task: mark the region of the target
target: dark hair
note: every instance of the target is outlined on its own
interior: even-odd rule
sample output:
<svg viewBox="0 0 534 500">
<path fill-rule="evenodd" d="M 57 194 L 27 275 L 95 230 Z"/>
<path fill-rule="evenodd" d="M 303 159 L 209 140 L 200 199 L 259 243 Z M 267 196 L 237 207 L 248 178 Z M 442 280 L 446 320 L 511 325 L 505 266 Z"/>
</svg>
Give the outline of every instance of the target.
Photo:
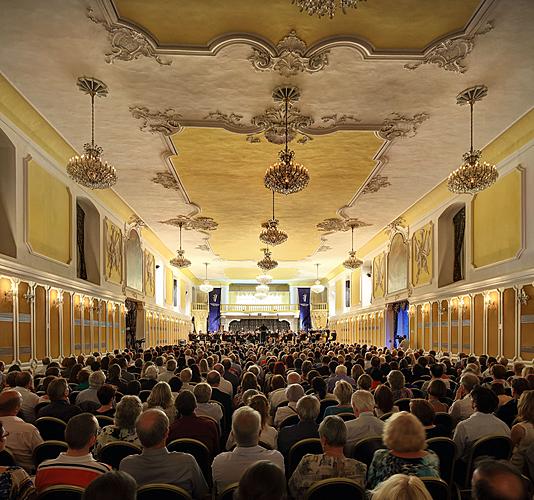
<svg viewBox="0 0 534 500">
<path fill-rule="evenodd" d="M 132 380 L 127 383 L 126 394 L 129 395 L 137 395 L 140 393 L 141 389 L 141 385 L 139 381 L 137 380 Z"/>
<path fill-rule="evenodd" d="M 115 396 L 117 391 L 113 385 L 109 384 L 104 384 L 97 390 L 97 397 L 101 404 L 102 405 L 108 405 L 112 400 Z"/>
<path fill-rule="evenodd" d="M 6 381 L 6 385 L 10 387 L 15 387 L 16 385 L 17 377 L 20 372 L 18 371 L 12 371 L 7 374 L 5 379 Z"/>
<path fill-rule="evenodd" d="M 425 426 L 429 426 L 434 423 L 435 415 L 435 411 L 431 404 L 426 400 L 417 398 L 410 401 L 410 412 L 416 416 L 421 422 Z"/>
<path fill-rule="evenodd" d="M 280 500 L 286 497 L 286 482 L 284 474 L 279 467 L 267 460 L 263 460 L 255 463 L 247 468 L 240 480 L 238 489 L 236 493 L 237 500 Z"/>
<path fill-rule="evenodd" d="M 183 384 L 182 380 L 178 377 L 174 376 L 169 379 L 168 383 L 171 389 L 171 392 L 175 392 L 176 393 L 180 392 L 181 388 L 182 388 Z"/>
<path fill-rule="evenodd" d="M 437 363 L 432 365 L 431 364 L 430 371 L 432 375 L 432 376 L 438 379 L 441 378 L 444 372 L 444 367 L 441 363 Z"/>
<path fill-rule="evenodd" d="M 500 364 L 494 364 L 491 369 L 492 376 L 496 379 L 504 379 L 506 376 L 506 367 Z"/>
<path fill-rule="evenodd" d="M 497 460 L 483 460 L 478 463 L 473 476 L 472 485 L 472 500 L 528 500 L 529 496 L 526 484 L 517 468 L 505 461 Z M 501 481 L 506 478 L 505 482 Z"/>
<path fill-rule="evenodd" d="M 384 385 L 379 385 L 376 389 L 374 394 L 376 406 L 384 413 L 388 413 L 392 411 L 394 405 L 393 396 L 392 392 L 390 388 Z"/>
<path fill-rule="evenodd" d="M 17 386 L 21 387 L 25 387 L 29 384 L 30 384 L 32 380 L 32 374 L 26 371 L 22 371 L 24 372 L 18 372 L 16 378 L 16 382 Z"/>
<path fill-rule="evenodd" d="M 184 390 L 179 393 L 176 398 L 175 403 L 175 407 L 181 416 L 192 416 L 196 407 L 196 399 L 193 393 L 188 390 Z"/>
<path fill-rule="evenodd" d="M 120 471 L 110 471 L 96 478 L 87 486 L 83 495 L 82 500 L 135 500 L 137 496 L 137 484 L 134 478 L 126 472 Z"/>
<path fill-rule="evenodd" d="M 431 381 L 428 387 L 428 394 L 438 398 L 445 397 L 447 394 L 447 389 L 446 385 L 443 381 L 439 379 L 436 379 Z"/>
<path fill-rule="evenodd" d="M 511 385 L 513 390 L 518 395 L 516 396 L 520 396 L 524 391 L 529 390 L 529 384 L 527 379 L 522 377 L 520 378 L 516 378 L 512 380 Z"/>
<path fill-rule="evenodd" d="M 65 440 L 70 448 L 77 450 L 84 448 L 89 442 L 92 437 L 96 436 L 99 428 L 96 418 L 91 413 L 83 413 L 73 416 L 68 422 L 65 431 Z"/>
<path fill-rule="evenodd" d="M 493 412 L 497 409 L 499 402 L 497 395 L 491 390 L 481 386 L 475 386 L 471 392 L 471 396 L 476 407 L 477 411 L 488 414 Z"/>
<path fill-rule="evenodd" d="M 327 386 L 326 382 L 322 377 L 318 376 L 318 377 L 313 378 L 311 382 L 311 385 L 313 389 L 317 394 L 321 400 L 326 398 L 327 390 Z"/>
<path fill-rule="evenodd" d="M 83 369 L 83 365 L 79 363 L 75 363 L 72 367 L 70 372 L 69 379 L 68 378 L 69 383 L 77 383 L 78 381 L 77 376 L 78 378 L 78 373 Z"/>
<path fill-rule="evenodd" d="M 505 393 L 505 389 L 503 384 L 499 382 L 495 382 L 491 384 L 491 389 L 497 396 L 506 394 Z"/>
</svg>

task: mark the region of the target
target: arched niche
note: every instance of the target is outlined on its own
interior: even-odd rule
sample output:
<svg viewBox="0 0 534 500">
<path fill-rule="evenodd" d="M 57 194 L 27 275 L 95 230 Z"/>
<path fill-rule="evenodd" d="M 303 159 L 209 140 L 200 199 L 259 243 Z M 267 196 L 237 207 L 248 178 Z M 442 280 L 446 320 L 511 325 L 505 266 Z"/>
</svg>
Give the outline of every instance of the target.
<svg viewBox="0 0 534 500">
<path fill-rule="evenodd" d="M 15 147 L 4 132 L 0 129 L 0 253 L 14 258 L 17 258 L 17 252 L 15 236 L 16 232 L 16 164 Z"/>
<path fill-rule="evenodd" d="M 126 260 L 126 286 L 132 289 L 142 292 L 143 290 L 143 252 L 139 235 L 136 230 L 132 229 L 128 235 L 125 246 Z"/>
<path fill-rule="evenodd" d="M 390 246 L 387 258 L 387 290 L 388 294 L 398 292 L 407 289 L 408 285 L 409 246 L 403 235 L 401 233 L 397 233 L 391 238 Z"/>
<path fill-rule="evenodd" d="M 101 246 L 100 215 L 94 204 L 88 199 L 79 197 L 76 201 L 76 244 L 77 266 L 77 277 L 96 284 L 100 284 L 100 258 Z"/>
<path fill-rule="evenodd" d="M 465 278 L 465 203 L 455 203 L 446 208 L 438 218 L 438 287 L 442 287 L 461 280 Z"/>
</svg>

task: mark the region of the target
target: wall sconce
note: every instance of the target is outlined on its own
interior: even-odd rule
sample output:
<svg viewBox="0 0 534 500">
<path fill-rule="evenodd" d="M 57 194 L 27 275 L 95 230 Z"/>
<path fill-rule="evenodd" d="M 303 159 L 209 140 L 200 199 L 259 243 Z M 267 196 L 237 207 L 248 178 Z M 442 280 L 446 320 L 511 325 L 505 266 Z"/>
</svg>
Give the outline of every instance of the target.
<svg viewBox="0 0 534 500">
<path fill-rule="evenodd" d="M 484 305 L 485 305 L 487 309 L 493 309 L 496 305 L 496 304 L 490 293 L 486 293 L 488 294 L 484 294 Z"/>
<path fill-rule="evenodd" d="M 464 307 L 464 301 L 463 297 L 458 300 L 458 309 L 463 309 Z"/>
<path fill-rule="evenodd" d="M 63 305 L 64 301 L 62 294 L 58 294 L 58 297 L 54 300 L 54 304 L 57 308 L 58 307 L 62 305 Z"/>
<path fill-rule="evenodd" d="M 7 302 L 12 302 L 13 300 L 13 290 L 6 290 L 4 293 L 4 300 Z"/>
<path fill-rule="evenodd" d="M 35 299 L 35 293 L 31 292 L 29 288 L 28 291 L 25 293 L 24 293 L 22 297 L 26 300 L 27 303 L 33 303 Z"/>
</svg>

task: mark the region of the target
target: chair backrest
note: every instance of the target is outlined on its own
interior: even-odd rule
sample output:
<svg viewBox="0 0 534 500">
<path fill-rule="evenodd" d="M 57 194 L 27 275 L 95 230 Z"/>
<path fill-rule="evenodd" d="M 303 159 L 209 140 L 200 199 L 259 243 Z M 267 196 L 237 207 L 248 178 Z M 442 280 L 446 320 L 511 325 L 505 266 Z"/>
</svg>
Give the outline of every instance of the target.
<svg viewBox="0 0 534 500">
<path fill-rule="evenodd" d="M 411 385 L 417 387 L 419 390 L 424 385 L 425 381 L 426 380 L 420 379 L 411 383 Z"/>
<path fill-rule="evenodd" d="M 356 482 L 350 479 L 344 478 L 329 478 L 317 482 L 310 487 L 306 493 L 304 500 L 323 500 L 327 498 L 349 498 L 352 500 L 363 500 L 366 498 L 364 489 Z"/>
<path fill-rule="evenodd" d="M 99 460 L 111 466 L 115 469 L 118 469 L 121 461 L 124 458 L 131 455 L 140 454 L 142 451 L 141 447 L 132 443 L 120 441 L 114 441 L 104 445 L 101 449 L 99 455 Z"/>
<path fill-rule="evenodd" d="M 34 424 L 37 428 L 42 437 L 44 441 L 53 440 L 64 441 L 65 437 L 65 433 L 66 425 L 64 421 L 54 417 L 49 417 L 45 416 L 37 419 Z"/>
<path fill-rule="evenodd" d="M 120 401 L 124 395 L 123 393 L 117 391 L 115 394 L 115 402 L 117 403 L 121 402 Z"/>
<path fill-rule="evenodd" d="M 348 421 L 353 420 L 357 417 L 352 413 L 346 412 L 342 413 L 340 413 L 336 415 L 344 420 L 342 421 Z"/>
<path fill-rule="evenodd" d="M 321 444 L 320 439 L 316 438 L 307 438 L 294 443 L 291 447 L 288 453 L 287 465 L 286 469 L 287 477 L 290 477 L 300 462 L 303 456 L 307 454 L 322 454 L 323 450 Z"/>
<path fill-rule="evenodd" d="M 139 394 L 139 397 L 140 399 L 143 403 L 147 401 L 147 400 L 150 395 L 151 391 L 149 390 L 141 390 Z"/>
<path fill-rule="evenodd" d="M 95 415 L 96 418 L 98 422 L 100 428 L 102 428 L 109 425 L 113 425 L 115 420 L 111 417 L 104 415 Z"/>
<path fill-rule="evenodd" d="M 434 424 L 443 427 L 443 428 L 448 430 L 450 436 L 451 435 L 454 429 L 454 423 L 453 419 L 450 414 L 443 412 L 437 412 L 435 415 Z"/>
<path fill-rule="evenodd" d="M 49 401 L 44 401 L 36 405 L 34 409 L 35 415 L 37 415 L 39 411 L 40 410 L 44 407 L 51 403 L 47 402 Z"/>
<path fill-rule="evenodd" d="M 410 410 L 410 398 L 403 398 L 396 400 L 393 404 L 398 407 L 400 411 L 405 411 L 409 412 Z"/>
<path fill-rule="evenodd" d="M 69 394 L 69 400 L 71 404 L 75 404 L 76 399 L 80 391 L 71 391 Z"/>
<path fill-rule="evenodd" d="M 80 487 L 67 485 L 55 485 L 57 486 L 52 486 L 45 489 L 40 492 L 36 500 L 81 500 L 83 495 L 84 489 Z"/>
<path fill-rule="evenodd" d="M 330 406 L 334 406 L 338 404 L 337 400 L 329 399 L 324 399 L 320 401 L 320 412 L 317 421 L 319 422 L 323 419 L 326 408 Z"/>
<path fill-rule="evenodd" d="M 448 485 L 452 484 L 455 464 L 457 456 L 457 447 L 455 443 L 452 439 L 444 437 L 435 437 L 427 440 L 427 448 L 438 455 L 440 464 L 440 476 Z"/>
<path fill-rule="evenodd" d="M 436 478 L 425 478 L 421 478 L 433 500 L 450 500 L 451 496 L 450 486 L 442 479 Z"/>
<path fill-rule="evenodd" d="M 379 449 L 385 449 L 386 447 L 383 443 L 381 436 L 370 436 L 359 441 L 355 444 L 352 450 L 351 458 L 355 459 L 365 464 L 369 467 L 372 461 L 375 451 Z"/>
<path fill-rule="evenodd" d="M 14 456 L 6 449 L 5 449 L 0 452 L 0 466 L 15 466 L 16 462 Z"/>
<path fill-rule="evenodd" d="M 239 483 L 233 483 L 229 485 L 219 494 L 217 500 L 233 500 L 235 491 L 236 491 L 239 485 Z"/>
<path fill-rule="evenodd" d="M 46 441 L 42 443 L 35 448 L 33 452 L 33 459 L 35 467 L 39 466 L 44 460 L 54 459 L 58 457 L 60 453 L 67 451 L 68 447 L 67 442 L 61 441 L 52 440 L 50 441 Z"/>
<path fill-rule="evenodd" d="M 468 482 L 471 478 L 477 460 L 483 457 L 490 457 L 499 460 L 509 460 L 512 450 L 512 443 L 510 437 L 494 435 L 484 437 L 477 440 L 472 445 L 467 462 L 467 469 L 466 482 L 463 486 L 467 486 Z"/>
<path fill-rule="evenodd" d="M 191 497 L 187 491 L 180 487 L 168 484 L 154 483 L 156 484 L 148 484 L 140 487 L 137 492 L 137 500 L 191 500 Z"/>
<path fill-rule="evenodd" d="M 380 418 L 380 420 L 385 421 L 389 419 L 393 414 L 395 412 L 390 412 L 383 414 Z"/>
<path fill-rule="evenodd" d="M 414 399 L 415 398 L 425 399 L 425 393 L 420 388 L 415 387 L 411 389 Z"/>
<path fill-rule="evenodd" d="M 299 416 L 297 415 L 291 415 L 287 417 L 280 423 L 279 428 L 283 428 L 284 427 L 298 424 L 299 420 Z"/>
<path fill-rule="evenodd" d="M 171 441 L 167 446 L 167 449 L 171 452 L 182 452 L 191 454 L 195 459 L 205 478 L 208 485 L 212 485 L 211 466 L 211 460 L 210 451 L 204 443 L 195 439 L 187 438 L 182 438 Z"/>
</svg>

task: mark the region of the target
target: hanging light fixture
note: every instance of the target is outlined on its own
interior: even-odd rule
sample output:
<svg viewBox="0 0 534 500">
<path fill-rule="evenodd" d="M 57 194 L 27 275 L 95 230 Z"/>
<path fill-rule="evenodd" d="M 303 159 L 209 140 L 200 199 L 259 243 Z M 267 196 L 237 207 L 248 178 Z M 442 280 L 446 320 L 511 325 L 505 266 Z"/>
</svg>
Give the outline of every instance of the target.
<svg viewBox="0 0 534 500">
<path fill-rule="evenodd" d="M 278 262 L 272 259 L 271 258 L 271 253 L 268 248 L 263 248 L 264 256 L 264 258 L 257 263 L 258 267 L 263 270 L 266 271 L 272 270 L 278 266 Z"/>
<path fill-rule="evenodd" d="M 302 165 L 294 162 L 295 152 L 288 149 L 288 114 L 290 102 L 298 101 L 300 95 L 298 91 L 295 87 L 278 87 L 273 93 L 274 100 L 284 102 L 285 118 L 285 149 L 279 152 L 279 160 L 267 169 L 264 179 L 264 184 L 266 188 L 286 195 L 300 191 L 308 185 L 310 176 L 307 169 Z"/>
<path fill-rule="evenodd" d="M 261 242 L 265 243 L 266 245 L 270 245 L 275 246 L 284 243 L 288 238 L 288 234 L 278 228 L 279 220 L 275 218 L 275 192 L 276 191 L 272 190 L 272 218 L 262 224 L 263 230 L 260 234 L 259 238 Z"/>
<path fill-rule="evenodd" d="M 358 3 L 366 0 L 292 0 L 292 3 L 297 5 L 302 13 L 304 11 L 311 15 L 317 15 L 318 17 L 322 17 L 326 15 L 331 19 L 333 18 L 337 8 L 336 3 L 339 3 L 339 6 L 344 14 L 346 14 L 346 8 L 357 8 Z"/>
<path fill-rule="evenodd" d="M 103 149 L 95 144 L 94 139 L 94 97 L 106 97 L 108 93 L 108 88 L 106 84 L 96 78 L 90 77 L 80 77 L 77 81 L 78 89 L 91 96 L 91 143 L 84 144 L 84 154 L 70 158 L 66 168 L 68 174 L 74 181 L 83 186 L 92 189 L 108 189 L 117 183 L 117 177 L 115 168 L 102 160 Z"/>
<path fill-rule="evenodd" d="M 265 293 L 266 295 L 269 291 L 269 287 L 270 286 L 261 284 L 257 286 L 256 287 L 256 292 L 261 293 Z"/>
<path fill-rule="evenodd" d="M 343 266 L 348 269 L 354 270 L 359 268 L 364 262 L 356 257 L 356 252 L 354 249 L 354 230 L 357 225 L 355 224 L 350 224 L 351 230 L 351 250 L 349 253 L 349 258 L 343 262 Z"/>
<path fill-rule="evenodd" d="M 479 101 L 487 95 L 487 87 L 484 85 L 477 85 L 463 91 L 457 95 L 457 104 L 462 105 L 469 104 L 470 108 L 470 150 L 463 155 L 463 164 L 449 175 L 448 180 L 448 190 L 457 194 L 474 194 L 486 189 L 495 183 L 498 178 L 498 172 L 495 166 L 482 160 L 480 150 L 474 150 L 473 143 L 473 111 L 474 103 Z"/>
<path fill-rule="evenodd" d="M 256 281 L 260 283 L 260 284 L 264 284 L 267 285 L 271 283 L 273 279 L 272 276 L 271 276 L 267 274 L 263 274 L 256 277 Z"/>
<path fill-rule="evenodd" d="M 268 296 L 267 293 L 261 292 L 256 292 L 254 296 L 256 299 L 261 300 L 265 299 Z"/>
<path fill-rule="evenodd" d="M 180 221 L 178 224 L 179 228 L 179 249 L 176 256 L 170 260 L 170 264 L 175 267 L 180 268 L 186 268 L 191 265 L 191 261 L 186 258 L 185 259 L 184 250 L 182 250 L 182 230 L 183 222 Z"/>
<path fill-rule="evenodd" d="M 201 285 L 199 287 L 200 290 L 205 293 L 210 293 L 213 289 L 214 288 L 210 283 L 208 280 L 208 270 L 207 272 L 208 267 L 208 263 L 204 263 L 205 265 L 205 279 Z"/>
<path fill-rule="evenodd" d="M 318 262 L 316 265 L 316 279 L 315 284 L 311 286 L 311 291 L 318 294 L 323 292 L 325 287 L 321 283 L 319 279 L 319 274 L 318 272 L 319 266 Z"/>
</svg>

